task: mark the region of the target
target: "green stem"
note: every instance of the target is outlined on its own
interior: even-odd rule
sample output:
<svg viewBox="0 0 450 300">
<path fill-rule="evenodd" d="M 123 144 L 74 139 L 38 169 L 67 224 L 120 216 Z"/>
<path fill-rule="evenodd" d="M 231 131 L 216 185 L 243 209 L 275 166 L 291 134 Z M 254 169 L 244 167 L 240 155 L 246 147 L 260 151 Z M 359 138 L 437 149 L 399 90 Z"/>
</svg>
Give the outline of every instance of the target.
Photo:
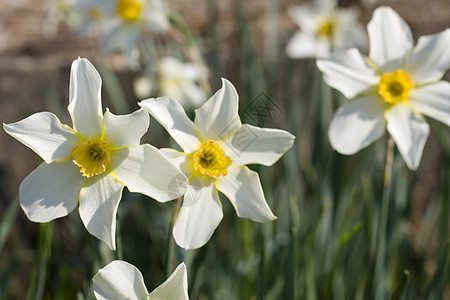
<svg viewBox="0 0 450 300">
<path fill-rule="evenodd" d="M 379 222 L 377 240 L 377 246 L 375 262 L 375 271 L 374 275 L 375 287 L 375 299 L 387 299 L 386 290 L 386 253 L 387 231 L 387 227 L 389 208 L 389 199 L 391 187 L 392 168 L 394 156 L 394 141 L 390 135 L 387 142 L 385 167 L 384 174 L 383 191 L 380 215 L 379 218 Z"/>
<path fill-rule="evenodd" d="M 47 274 L 47 265 L 50 258 L 51 252 L 52 241 L 53 231 L 53 222 L 46 223 L 40 224 L 39 229 L 39 235 L 37 241 L 37 247 L 35 259 L 31 278 L 30 279 L 30 286 L 28 290 L 26 299 L 44 299 L 45 286 L 46 282 Z"/>
<path fill-rule="evenodd" d="M 182 198 L 178 198 L 174 201 L 174 205 L 172 217 L 169 229 L 167 241 L 167 256 L 166 263 L 165 268 L 166 266 L 166 273 L 169 277 L 177 265 L 177 261 L 184 259 L 181 254 L 182 252 L 179 248 L 174 242 L 172 235 L 172 231 L 176 220 L 180 211 L 182 204 L 183 200 Z"/>
</svg>

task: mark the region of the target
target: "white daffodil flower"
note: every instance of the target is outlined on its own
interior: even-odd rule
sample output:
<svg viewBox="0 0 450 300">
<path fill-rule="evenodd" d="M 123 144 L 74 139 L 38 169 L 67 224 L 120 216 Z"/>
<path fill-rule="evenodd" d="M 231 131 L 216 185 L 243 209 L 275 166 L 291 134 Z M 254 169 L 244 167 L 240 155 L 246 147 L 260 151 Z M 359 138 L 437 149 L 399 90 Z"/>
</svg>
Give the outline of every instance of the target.
<svg viewBox="0 0 450 300">
<path fill-rule="evenodd" d="M 367 43 L 367 38 L 364 32 L 364 28 L 358 23 L 359 11 L 355 8 L 338 8 L 337 4 L 337 0 L 322 0 L 307 3 L 293 7 L 288 11 L 292 19 L 299 27 L 299 29 L 288 42 L 286 49 L 286 55 L 291 58 L 326 57 L 333 50 L 351 47 L 365 48 Z"/>
<path fill-rule="evenodd" d="M 332 87 L 338 89 L 347 99 L 352 99 L 338 110 L 332 120 L 329 131 L 329 137 L 332 147 L 342 154 L 353 154 L 383 136 L 386 128 L 394 140 L 408 167 L 413 170 L 418 168 L 426 141 L 429 134 L 429 126 L 422 115 L 429 116 L 450 126 L 450 83 L 440 80 L 450 65 L 450 29 L 431 35 L 420 37 L 415 48 L 410 28 L 389 6 L 376 9 L 368 26 L 370 45 L 369 57 L 363 57 L 356 48 L 335 53 L 329 57 L 317 60 L 317 66 L 324 74 L 324 80 Z"/>
<path fill-rule="evenodd" d="M 144 108 L 161 123 L 183 150 L 183 153 L 172 149 L 161 149 L 162 153 L 171 161 L 180 167 L 189 179 L 190 186 L 184 196 L 183 203 L 173 229 L 173 234 L 177 244 L 186 249 L 198 248 L 204 245 L 210 238 L 223 217 L 222 207 L 219 199 L 218 190 L 226 195 L 234 207 L 238 215 L 243 218 L 248 218 L 258 222 L 265 222 L 276 219 L 266 202 L 258 174 L 244 166 L 248 164 L 260 164 L 269 166 L 276 162 L 293 144 L 295 137 L 286 131 L 275 129 L 265 129 L 241 123 L 238 113 L 238 95 L 233 85 L 223 78 L 223 87 L 199 108 L 195 112 L 196 116 L 194 123 L 189 119 L 182 107 L 177 101 L 166 97 L 141 101 L 139 105 Z"/>
<path fill-rule="evenodd" d="M 157 76 L 145 76 L 137 78 L 134 82 L 134 90 L 136 95 L 142 99 L 147 98 L 153 93 L 157 91 L 159 95 L 163 95 L 177 100 L 184 108 L 199 107 L 206 99 L 206 95 L 202 88 L 199 86 L 198 82 L 206 77 L 207 77 L 207 69 L 192 63 L 184 63 L 173 57 L 166 56 L 160 59 L 157 66 Z M 157 81 L 157 85 L 153 83 Z"/>
<path fill-rule="evenodd" d="M 102 35 L 105 26 L 107 21 L 113 17 L 115 12 L 115 8 L 114 1 L 106 1 L 84 0 L 75 0 L 74 6 L 74 10 L 76 10 L 80 16 L 81 20 L 81 24 L 77 28 L 77 33 L 83 36 L 94 37 L 98 37 Z"/>
<path fill-rule="evenodd" d="M 206 73 L 206 69 L 192 63 L 184 63 L 173 57 L 163 57 L 158 64 L 159 86 L 159 94 L 175 99 L 181 103 L 185 107 L 198 107 L 206 101 L 206 93 L 198 86 L 198 81 L 207 76 Z"/>
<path fill-rule="evenodd" d="M 115 260 L 110 263 L 99 271 L 93 278 L 93 286 L 95 297 L 99 300 L 122 300 L 126 299 L 131 300 L 188 300 L 188 286 L 186 266 L 183 262 L 178 266 L 168 279 L 150 293 L 147 291 L 142 274 L 136 267 L 129 263 L 119 260 Z"/>
<path fill-rule="evenodd" d="M 187 178 L 154 147 L 148 144 L 140 145 L 140 139 L 147 131 L 149 124 L 149 115 L 142 109 L 127 115 L 118 116 L 113 114 L 108 110 L 103 115 L 101 101 L 101 78 L 94 66 L 86 59 L 79 58 L 72 63 L 70 79 L 69 104 L 68 108 L 73 124 L 73 128 L 62 124 L 56 116 L 49 112 L 40 112 L 15 123 L 2 125 L 6 132 L 36 152 L 45 161 L 21 182 L 19 193 L 20 204 L 28 218 L 35 222 L 48 222 L 67 215 L 74 210 L 78 203 L 80 216 L 87 230 L 93 235 L 107 243 L 111 248 L 115 249 L 116 214 L 124 185 L 132 192 L 140 192 L 162 202 L 168 201 L 184 194 L 187 187 Z"/>
<path fill-rule="evenodd" d="M 152 32 L 163 32 L 169 30 L 169 23 L 164 0 L 115 0 L 107 1 L 85 0 L 93 5 L 90 5 L 98 9 L 98 13 L 93 16 L 101 15 L 105 17 L 103 35 L 104 50 L 108 53 L 114 51 L 122 51 L 126 56 L 130 67 L 137 68 L 139 55 L 137 44 L 139 36 L 143 30 L 148 30 Z"/>
</svg>

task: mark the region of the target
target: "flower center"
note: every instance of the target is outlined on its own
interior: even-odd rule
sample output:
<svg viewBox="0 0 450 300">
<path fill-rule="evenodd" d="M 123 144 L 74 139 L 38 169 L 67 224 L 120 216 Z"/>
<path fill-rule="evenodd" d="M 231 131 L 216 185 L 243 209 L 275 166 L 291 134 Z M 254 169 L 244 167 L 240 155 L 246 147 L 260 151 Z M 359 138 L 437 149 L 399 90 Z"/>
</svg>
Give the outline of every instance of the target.
<svg viewBox="0 0 450 300">
<path fill-rule="evenodd" d="M 138 20 L 140 17 L 141 12 L 142 8 L 142 4 L 141 1 L 137 0 L 120 0 L 117 7 L 117 13 L 124 21 L 131 22 Z"/>
<path fill-rule="evenodd" d="M 179 90 L 180 86 L 182 85 L 182 81 L 181 77 L 170 77 L 168 78 L 162 78 L 160 81 L 160 87 L 161 89 L 164 93 L 163 94 L 167 93 L 167 91 L 171 91 L 170 92 L 174 91 Z"/>
<path fill-rule="evenodd" d="M 206 141 L 201 145 L 200 149 L 193 154 L 194 162 L 194 168 L 204 174 L 216 178 L 220 175 L 227 176 L 227 168 L 231 163 L 231 158 L 227 156 L 223 150 L 221 150 L 218 144 L 212 141 Z"/>
<path fill-rule="evenodd" d="M 332 37 L 334 33 L 336 25 L 334 20 L 330 18 L 325 18 L 327 19 L 322 20 L 319 26 L 319 28 L 317 34 L 319 37 L 323 37 L 328 39 Z"/>
<path fill-rule="evenodd" d="M 90 18 L 94 21 L 98 22 L 102 20 L 103 19 L 103 15 L 101 11 L 97 8 L 93 6 L 91 6 L 87 8 L 87 12 Z"/>
<path fill-rule="evenodd" d="M 403 101 L 407 100 L 409 98 L 409 94 L 414 85 L 410 79 L 408 73 L 402 70 L 398 70 L 392 73 L 385 73 L 381 78 L 379 83 L 377 92 L 383 99 L 386 103 L 391 104 L 396 104 Z"/>
<path fill-rule="evenodd" d="M 78 166 L 79 166 L 83 176 L 89 177 L 103 173 L 106 169 L 110 161 L 110 153 L 108 149 L 109 145 L 106 143 L 98 139 L 94 139 L 87 142 L 80 143 L 72 149 L 71 154 L 73 158 L 73 162 Z"/>
</svg>

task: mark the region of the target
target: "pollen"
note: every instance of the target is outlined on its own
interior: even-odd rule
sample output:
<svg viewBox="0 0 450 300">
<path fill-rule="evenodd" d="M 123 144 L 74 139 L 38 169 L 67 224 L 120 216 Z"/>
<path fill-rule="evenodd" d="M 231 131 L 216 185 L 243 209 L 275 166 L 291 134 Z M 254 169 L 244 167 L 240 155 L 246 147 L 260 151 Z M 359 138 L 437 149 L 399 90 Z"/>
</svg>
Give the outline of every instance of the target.
<svg viewBox="0 0 450 300">
<path fill-rule="evenodd" d="M 402 70 L 398 70 L 392 73 L 385 73 L 381 78 L 379 83 L 377 92 L 383 99 L 387 103 L 391 105 L 399 103 L 408 100 L 410 91 L 414 86 L 413 82 L 411 81 L 408 73 Z"/>
<path fill-rule="evenodd" d="M 231 160 L 220 147 L 218 143 L 211 141 L 206 141 L 201 145 L 200 149 L 193 154 L 194 164 L 195 169 L 203 174 L 216 178 L 220 175 L 227 176 L 227 167 L 231 164 Z"/>
<path fill-rule="evenodd" d="M 121 17 L 124 21 L 128 22 L 132 22 L 136 21 L 140 18 L 142 7 L 142 2 L 138 0 L 120 0 L 118 3 L 117 9 L 117 13 L 119 17 Z"/>
<path fill-rule="evenodd" d="M 325 18 L 320 22 L 319 27 L 317 33 L 317 34 L 319 37 L 323 37 L 329 39 L 332 37 L 335 31 L 336 27 L 335 21 L 331 18 Z"/>
<path fill-rule="evenodd" d="M 80 143 L 72 149 L 71 154 L 73 158 L 73 162 L 80 167 L 80 170 L 83 176 L 90 177 L 104 173 L 106 169 L 110 162 L 110 153 L 108 149 L 109 145 L 106 143 L 98 139 L 94 139 L 87 142 Z"/>
</svg>

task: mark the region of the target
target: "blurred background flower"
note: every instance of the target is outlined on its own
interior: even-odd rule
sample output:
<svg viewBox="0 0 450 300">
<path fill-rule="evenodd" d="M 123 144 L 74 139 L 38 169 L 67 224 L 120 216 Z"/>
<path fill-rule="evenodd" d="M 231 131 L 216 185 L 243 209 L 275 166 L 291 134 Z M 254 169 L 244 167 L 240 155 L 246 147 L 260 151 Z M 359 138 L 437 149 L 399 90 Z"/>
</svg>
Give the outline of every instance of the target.
<svg viewBox="0 0 450 300">
<path fill-rule="evenodd" d="M 298 6 L 294 6 L 289 9 L 289 14 L 293 21 L 299 26 L 299 30 L 295 33 L 288 42 L 286 48 L 287 57 L 294 58 L 321 57 L 326 56 L 334 50 L 352 47 L 356 47 L 362 49 L 366 48 L 367 38 L 364 29 L 359 20 L 360 12 L 356 7 L 346 8 L 338 7 L 338 0 L 315 0 Z"/>
<path fill-rule="evenodd" d="M 207 80 L 208 76 L 208 70 L 204 67 L 191 63 L 185 63 L 173 57 L 166 56 L 161 58 L 157 63 L 157 75 L 152 77 L 146 76 L 137 78 L 134 83 L 134 88 L 136 95 L 139 99 L 149 98 L 151 95 L 156 96 L 165 96 L 173 98 L 186 108 L 198 108 L 207 98 L 206 93 L 199 84 L 200 80 Z"/>
</svg>

